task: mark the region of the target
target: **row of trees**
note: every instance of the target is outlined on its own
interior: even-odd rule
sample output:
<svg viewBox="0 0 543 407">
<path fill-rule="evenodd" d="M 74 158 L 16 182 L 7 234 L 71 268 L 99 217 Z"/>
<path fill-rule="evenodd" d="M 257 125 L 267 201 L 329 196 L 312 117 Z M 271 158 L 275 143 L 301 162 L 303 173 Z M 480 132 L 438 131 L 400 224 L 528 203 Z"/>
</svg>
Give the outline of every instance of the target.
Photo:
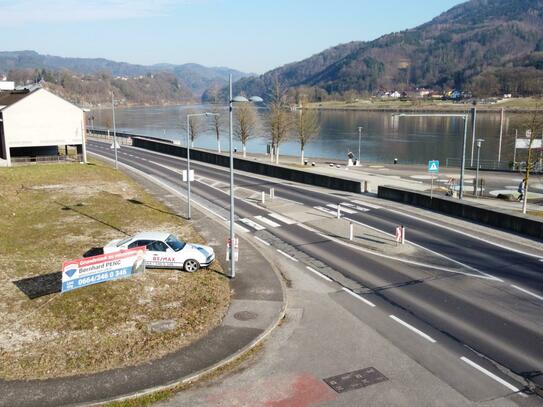
<svg viewBox="0 0 543 407">
<path fill-rule="evenodd" d="M 294 111 L 290 110 L 287 92 L 276 80 L 270 93 L 269 103 L 262 116 L 257 114 L 257 109 L 253 104 L 247 103 L 236 104 L 233 113 L 233 130 L 236 137 L 242 144 L 243 157 L 246 157 L 246 151 L 247 143 L 253 138 L 260 136 L 263 131 L 267 133 L 267 137 L 271 146 L 270 160 L 279 164 L 279 152 L 281 144 L 288 140 L 293 139 L 297 140 L 300 145 L 300 160 L 303 165 L 305 148 L 310 141 L 319 133 L 320 127 L 317 111 L 304 108 L 305 99 L 301 98 L 300 103 L 301 108 Z M 211 123 L 211 127 L 217 137 L 217 150 L 221 152 L 220 137 L 221 133 L 227 124 L 227 112 L 215 99 L 211 112 L 218 115 L 205 118 L 198 116 L 191 117 L 189 121 L 189 135 L 192 145 L 197 137 L 204 131 L 206 123 Z"/>
</svg>

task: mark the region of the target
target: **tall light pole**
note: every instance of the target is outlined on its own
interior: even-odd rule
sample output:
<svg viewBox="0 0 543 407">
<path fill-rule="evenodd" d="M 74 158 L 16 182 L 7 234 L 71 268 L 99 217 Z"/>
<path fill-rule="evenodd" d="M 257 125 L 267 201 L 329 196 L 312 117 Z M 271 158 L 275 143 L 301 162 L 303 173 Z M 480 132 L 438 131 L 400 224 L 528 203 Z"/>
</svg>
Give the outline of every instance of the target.
<svg viewBox="0 0 543 407">
<path fill-rule="evenodd" d="M 359 126 L 358 129 L 359 136 L 358 149 L 358 155 L 357 160 L 358 158 L 357 164 L 360 164 L 361 146 L 361 139 L 362 131 L 363 127 Z"/>
<path fill-rule="evenodd" d="M 476 173 L 475 192 L 475 196 L 477 199 L 479 192 L 479 179 L 480 159 L 480 152 L 482 144 L 484 141 L 484 139 L 478 139 L 476 140 L 477 152 L 477 164 Z"/>
<path fill-rule="evenodd" d="M 112 114 L 113 134 L 113 144 L 114 148 L 115 164 L 115 169 L 118 169 L 118 164 L 117 145 L 116 130 L 115 109 L 115 104 L 114 95 L 112 91 Z"/>
<path fill-rule="evenodd" d="M 393 115 L 393 116 L 404 117 L 458 117 L 463 118 L 464 122 L 464 131 L 462 143 L 461 169 L 460 176 L 459 199 L 463 199 L 464 189 L 465 168 L 466 154 L 467 133 L 468 121 L 468 113 L 462 114 L 408 114 L 402 113 Z"/>
<path fill-rule="evenodd" d="M 471 154 L 470 167 L 473 167 L 474 155 L 475 139 L 476 133 L 476 129 L 477 111 L 475 105 L 474 106 L 471 110 L 472 118 L 472 139 Z"/>
<path fill-rule="evenodd" d="M 248 99 L 242 96 L 233 97 L 232 84 L 232 73 L 229 76 L 229 128 L 230 172 L 230 244 L 228 250 L 229 250 L 230 266 L 230 278 L 235 278 L 236 269 L 235 266 L 235 243 L 234 222 L 235 216 L 234 187 L 234 167 L 233 144 L 233 103 L 242 103 L 251 102 L 258 103 L 263 101 L 262 97 L 254 96 Z"/>
<path fill-rule="evenodd" d="M 219 116 L 219 114 L 204 112 L 206 113 L 191 114 L 187 114 L 186 118 L 187 124 L 186 123 L 187 129 L 187 219 L 190 220 L 191 218 L 191 194 L 190 163 L 190 120 L 191 117 L 206 116 L 206 117 L 211 116 Z"/>
</svg>

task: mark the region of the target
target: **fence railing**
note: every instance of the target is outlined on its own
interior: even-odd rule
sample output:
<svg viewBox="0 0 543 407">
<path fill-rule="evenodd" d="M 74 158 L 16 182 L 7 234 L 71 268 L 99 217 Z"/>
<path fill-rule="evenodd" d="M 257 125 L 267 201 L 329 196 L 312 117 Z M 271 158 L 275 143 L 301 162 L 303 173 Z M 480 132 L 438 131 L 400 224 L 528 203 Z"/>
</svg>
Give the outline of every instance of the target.
<svg viewBox="0 0 543 407">
<path fill-rule="evenodd" d="M 74 155 L 61 155 L 39 156 L 29 156 L 15 157 L 11 157 L 11 161 L 12 165 L 29 165 L 33 164 L 56 163 L 77 162 L 81 162 L 83 159 L 81 154 L 76 154 Z"/>
<path fill-rule="evenodd" d="M 480 160 L 480 169 L 487 170 L 513 170 L 513 163 L 508 161 L 484 160 Z M 461 158 L 446 158 L 446 167 L 461 167 Z M 473 167 L 466 159 L 466 168 L 471 168 L 476 169 L 476 163 Z"/>
</svg>

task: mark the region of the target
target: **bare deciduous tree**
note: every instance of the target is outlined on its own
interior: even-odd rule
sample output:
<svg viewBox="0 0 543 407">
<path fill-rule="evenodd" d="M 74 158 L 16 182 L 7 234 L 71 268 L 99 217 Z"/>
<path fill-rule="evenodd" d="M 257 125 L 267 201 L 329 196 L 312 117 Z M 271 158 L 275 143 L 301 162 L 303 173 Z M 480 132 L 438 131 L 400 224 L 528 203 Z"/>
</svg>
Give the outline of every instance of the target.
<svg viewBox="0 0 543 407">
<path fill-rule="evenodd" d="M 304 165 L 304 155 L 305 147 L 309 141 L 313 138 L 319 133 L 320 127 L 318 116 L 316 111 L 312 109 L 305 109 L 302 101 L 301 108 L 297 112 L 297 116 L 294 123 L 296 136 L 300 144 L 301 152 L 301 164 Z"/>
<path fill-rule="evenodd" d="M 218 104 L 214 104 L 210 112 L 215 114 L 210 117 L 211 123 L 211 127 L 216 136 L 217 146 L 217 150 L 220 154 L 221 150 L 220 137 L 221 133 L 224 128 L 226 113 L 225 109 L 221 109 L 221 108 Z"/>
<path fill-rule="evenodd" d="M 189 118 L 188 123 L 184 120 L 182 124 L 182 128 L 186 131 L 188 131 L 189 137 L 189 141 L 191 144 L 191 148 L 194 147 L 194 142 L 199 135 L 204 131 L 204 124 L 201 116 L 193 116 Z M 197 113 L 191 110 L 190 110 L 187 111 L 187 115 L 192 114 Z M 186 128 L 188 124 L 188 129 Z"/>
<path fill-rule="evenodd" d="M 234 132 L 236 136 L 242 143 L 243 157 L 246 157 L 246 145 L 249 139 L 255 136 L 258 128 L 258 120 L 255 107 L 248 103 L 241 103 L 234 109 L 235 125 Z"/>
<path fill-rule="evenodd" d="M 274 81 L 271 94 L 271 100 L 267 117 L 267 124 L 270 134 L 270 138 L 272 150 L 271 153 L 271 161 L 273 162 L 275 157 L 275 163 L 279 164 L 279 148 L 281 143 L 285 141 L 288 137 L 292 128 L 292 115 L 288 108 L 286 101 L 285 92 L 277 78 Z"/>
</svg>

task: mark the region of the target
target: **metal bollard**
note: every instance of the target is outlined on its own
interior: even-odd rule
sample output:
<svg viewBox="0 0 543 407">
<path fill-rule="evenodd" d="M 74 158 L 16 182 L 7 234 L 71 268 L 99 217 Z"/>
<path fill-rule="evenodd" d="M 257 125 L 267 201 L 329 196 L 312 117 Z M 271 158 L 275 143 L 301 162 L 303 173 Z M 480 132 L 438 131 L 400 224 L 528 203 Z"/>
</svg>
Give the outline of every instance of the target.
<svg viewBox="0 0 543 407">
<path fill-rule="evenodd" d="M 337 206 L 337 219 L 340 219 L 341 217 L 341 208 L 339 203 Z"/>
<path fill-rule="evenodd" d="M 401 229 L 401 243 L 402 245 L 405 244 L 405 228 L 402 224 Z"/>
<path fill-rule="evenodd" d="M 368 193 L 369 192 L 368 185 L 368 181 L 364 180 L 366 181 L 363 181 L 364 186 L 363 191 L 364 193 Z"/>
<path fill-rule="evenodd" d="M 353 224 L 351 221 L 349 224 L 349 240 L 352 241 L 354 237 L 354 229 Z"/>
<path fill-rule="evenodd" d="M 274 188 L 270 188 L 270 199 L 274 199 Z"/>
<path fill-rule="evenodd" d="M 261 200 L 262 204 L 265 204 L 265 193 L 263 190 L 261 193 Z"/>
</svg>

